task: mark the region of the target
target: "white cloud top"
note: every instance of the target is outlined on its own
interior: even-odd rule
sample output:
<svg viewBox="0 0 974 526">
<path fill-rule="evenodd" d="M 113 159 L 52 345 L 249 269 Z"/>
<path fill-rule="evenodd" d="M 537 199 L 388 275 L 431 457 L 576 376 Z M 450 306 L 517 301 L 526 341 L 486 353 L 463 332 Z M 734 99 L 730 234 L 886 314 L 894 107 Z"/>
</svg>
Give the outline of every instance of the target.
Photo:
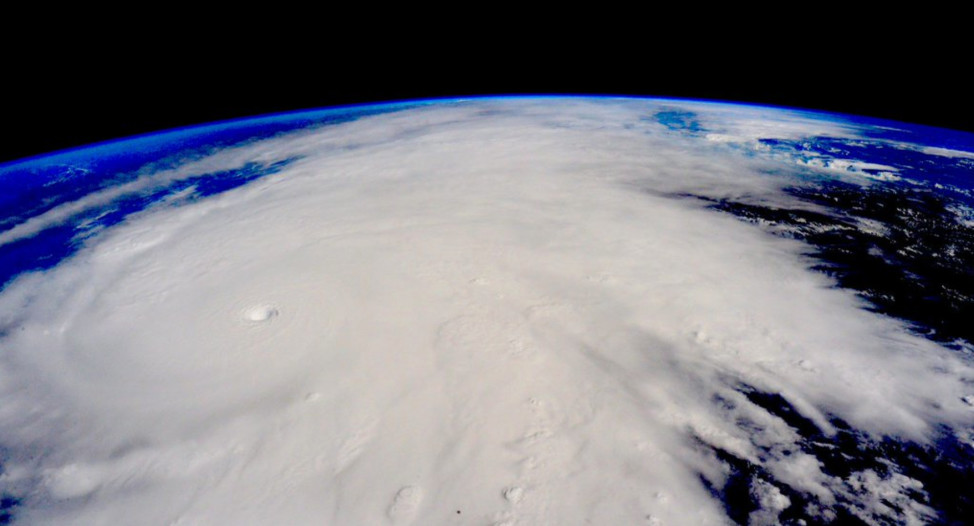
<svg viewBox="0 0 974 526">
<path fill-rule="evenodd" d="M 25 497 L 18 516 L 37 524 L 726 524 L 722 506 L 699 481 L 727 476 L 696 437 L 764 467 L 775 478 L 829 502 L 851 486 L 823 472 L 817 458 L 796 451 L 797 432 L 734 390 L 740 382 L 779 394 L 828 432 L 832 414 L 870 434 L 929 440 L 935 425 L 966 429 L 974 423 L 963 380 L 974 378 L 971 365 L 891 320 L 864 310 L 860 300 L 807 269 L 798 245 L 671 195 L 680 192 L 790 199 L 777 190 L 791 180 L 766 173 L 781 162 L 748 153 L 755 137 L 854 136 L 854 129 L 795 112 L 666 101 L 501 99 L 432 105 L 291 134 L 223 151 L 162 174 L 167 180 L 259 162 L 301 157 L 282 171 L 232 191 L 188 204 L 154 207 L 90 239 L 83 251 L 50 271 L 22 276 L 0 293 L 0 443 L 4 447 L 2 484 Z M 907 497 L 917 481 L 865 471 L 854 475 L 863 516 L 897 514 L 921 520 L 931 511 Z M 672 132 L 650 118 L 658 108 L 675 106 L 695 112 L 718 141 Z M 755 523 L 769 524 L 792 503 L 775 486 L 759 481 L 750 490 L 765 507 L 751 515 Z M 84 207 L 103 205 L 105 195 L 63 207 L 21 228 L 25 236 Z"/>
</svg>

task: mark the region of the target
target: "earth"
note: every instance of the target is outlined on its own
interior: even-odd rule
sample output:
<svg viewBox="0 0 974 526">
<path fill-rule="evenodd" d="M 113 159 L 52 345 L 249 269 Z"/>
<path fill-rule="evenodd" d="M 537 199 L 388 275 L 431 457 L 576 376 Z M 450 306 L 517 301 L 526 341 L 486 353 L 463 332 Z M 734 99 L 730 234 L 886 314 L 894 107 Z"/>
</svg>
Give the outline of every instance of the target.
<svg viewBox="0 0 974 526">
<path fill-rule="evenodd" d="M 558 524 L 963 524 L 974 515 L 974 134 L 846 115 L 700 101 L 597 97 L 497 97 L 391 103 L 274 115 L 151 134 L 0 165 L 0 522 L 32 524 Z"/>
</svg>

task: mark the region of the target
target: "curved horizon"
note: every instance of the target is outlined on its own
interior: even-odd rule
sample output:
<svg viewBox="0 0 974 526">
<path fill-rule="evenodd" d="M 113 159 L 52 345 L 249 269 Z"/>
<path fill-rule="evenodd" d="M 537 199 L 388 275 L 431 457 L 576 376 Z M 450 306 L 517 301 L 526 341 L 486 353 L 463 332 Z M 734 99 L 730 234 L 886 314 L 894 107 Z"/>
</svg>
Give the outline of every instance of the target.
<svg viewBox="0 0 974 526">
<path fill-rule="evenodd" d="M 263 120 L 269 121 L 295 119 L 307 114 L 324 113 L 337 113 L 364 109 L 454 102 L 472 100 L 532 99 L 618 99 L 687 102 L 785 110 L 839 118 L 872 125 L 902 125 L 965 135 L 974 136 L 974 131 L 846 112 L 815 108 L 738 100 L 674 96 L 601 93 L 580 93 L 504 93 L 500 94 L 411 98 L 308 107 L 282 111 L 241 116 L 163 128 L 127 135 L 118 136 L 6 160 L 0 161 L 0 174 L 16 166 L 57 156 L 147 139 L 158 138 L 163 135 L 177 136 L 189 132 L 214 133 L 223 128 L 246 124 L 251 125 Z"/>
</svg>

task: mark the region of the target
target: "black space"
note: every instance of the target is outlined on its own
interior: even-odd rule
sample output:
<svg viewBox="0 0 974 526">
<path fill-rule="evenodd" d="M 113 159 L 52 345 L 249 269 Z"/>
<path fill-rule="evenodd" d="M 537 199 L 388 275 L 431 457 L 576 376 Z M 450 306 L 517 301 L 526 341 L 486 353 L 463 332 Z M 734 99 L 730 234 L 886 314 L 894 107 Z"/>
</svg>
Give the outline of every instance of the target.
<svg viewBox="0 0 974 526">
<path fill-rule="evenodd" d="M 100 141 L 181 126 L 304 108 L 403 99 L 522 93 L 647 95 L 741 101 L 843 112 L 974 131 L 974 110 L 965 81 L 967 43 L 871 36 L 858 30 L 856 39 L 841 35 L 831 26 L 798 28 L 786 23 L 771 31 L 759 25 L 729 27 L 706 42 L 699 42 L 682 27 L 662 32 L 660 24 L 635 21 L 627 27 L 566 27 L 567 34 L 550 36 L 526 22 L 519 28 L 461 24 L 445 35 L 409 27 L 393 33 L 369 33 L 357 22 L 330 19 L 313 28 L 280 27 L 270 33 L 250 27 L 214 32 L 210 26 L 145 29 L 142 25 L 90 28 L 86 26 L 45 29 L 5 41 L 5 61 L 0 78 L 0 162 Z M 927 36 L 948 32 L 926 27 Z M 616 22 L 628 18 L 619 12 Z"/>
</svg>

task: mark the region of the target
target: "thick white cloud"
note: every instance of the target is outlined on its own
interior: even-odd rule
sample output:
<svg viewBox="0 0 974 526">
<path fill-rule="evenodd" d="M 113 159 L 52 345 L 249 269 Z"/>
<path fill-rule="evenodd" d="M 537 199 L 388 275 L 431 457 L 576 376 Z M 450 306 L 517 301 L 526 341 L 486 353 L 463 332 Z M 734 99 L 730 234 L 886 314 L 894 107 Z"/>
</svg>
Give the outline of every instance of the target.
<svg viewBox="0 0 974 526">
<path fill-rule="evenodd" d="M 778 393 L 827 431 L 827 414 L 839 416 L 867 433 L 928 440 L 935 424 L 966 429 L 974 422 L 962 380 L 974 377 L 970 364 L 863 307 L 859 300 L 807 269 L 798 245 L 669 195 L 685 192 L 782 200 L 787 177 L 766 174 L 788 163 L 751 154 L 754 137 L 799 137 L 805 134 L 853 135 L 855 130 L 797 113 L 693 103 L 608 100 L 484 100 L 423 107 L 288 135 L 216 153 L 165 175 L 170 179 L 261 161 L 301 158 L 279 173 L 225 194 L 180 206 L 158 206 L 94 237 L 78 255 L 47 272 L 23 276 L 0 294 L 0 440 L 5 450 L 3 483 L 26 496 L 20 515 L 32 523 L 297 524 L 582 524 L 719 524 L 727 521 L 721 506 L 700 483 L 698 473 L 719 481 L 722 466 L 691 439 L 696 436 L 761 465 L 778 479 L 829 502 L 849 485 L 824 473 L 815 457 L 794 453 L 796 432 L 733 389 L 740 382 Z M 872 471 L 857 474 L 863 515 L 884 513 L 881 496 L 903 498 L 913 479 L 880 477 Z M 699 113 L 702 125 L 723 139 L 675 134 L 647 116 L 675 104 Z M 774 486 L 760 482 L 751 489 L 767 507 L 752 518 L 770 524 L 791 503 Z M 913 504 L 903 508 L 921 517 L 929 510 Z"/>
</svg>

